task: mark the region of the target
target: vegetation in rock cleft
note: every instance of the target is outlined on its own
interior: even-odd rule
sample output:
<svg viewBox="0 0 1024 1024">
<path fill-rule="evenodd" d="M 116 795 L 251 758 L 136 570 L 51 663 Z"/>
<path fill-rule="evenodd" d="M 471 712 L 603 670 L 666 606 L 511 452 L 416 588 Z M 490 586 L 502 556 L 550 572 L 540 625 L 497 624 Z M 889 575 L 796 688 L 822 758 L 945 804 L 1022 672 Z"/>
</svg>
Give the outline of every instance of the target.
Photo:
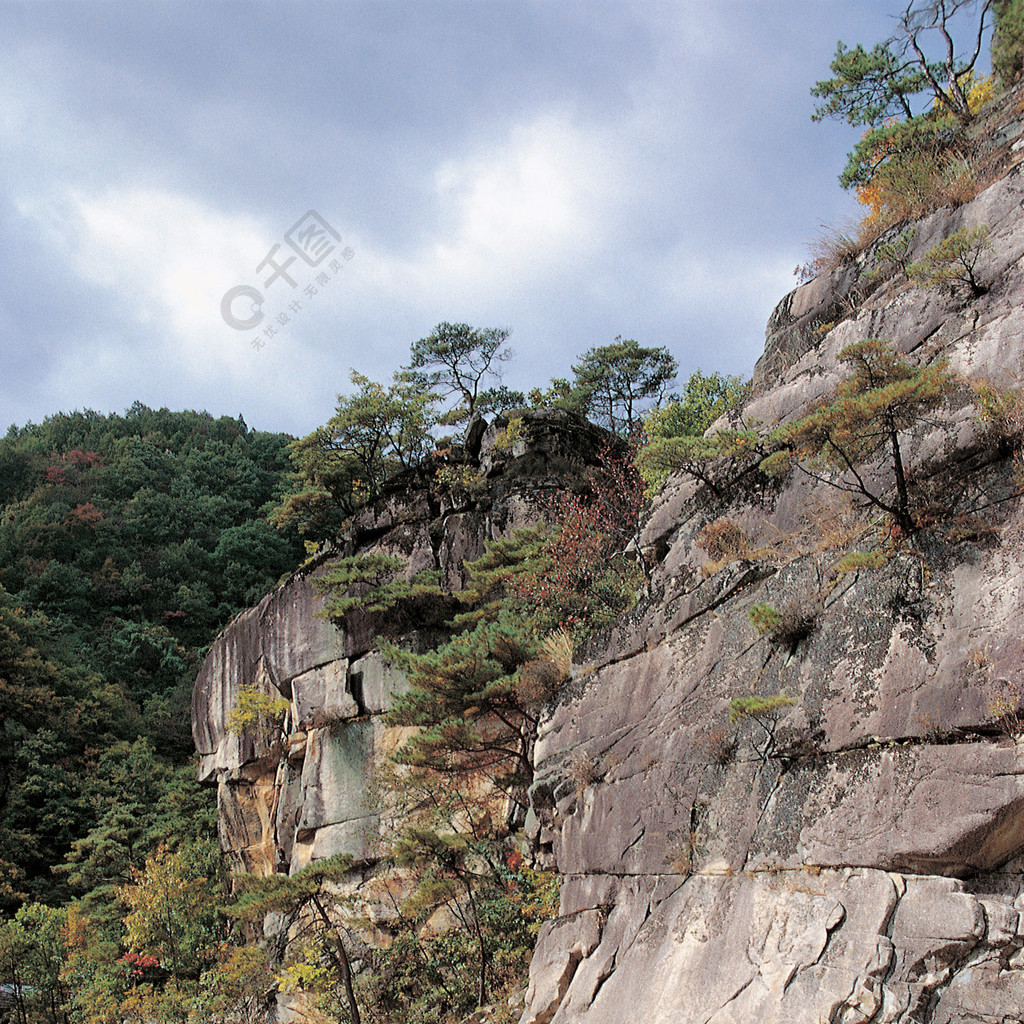
<svg viewBox="0 0 1024 1024">
<path fill-rule="evenodd" d="M 907 267 L 906 272 L 911 279 L 925 287 L 938 287 L 942 285 L 959 283 L 967 286 L 972 298 L 978 298 L 988 290 L 977 275 L 977 265 L 982 253 L 991 247 L 988 226 L 979 227 L 955 231 L 927 252 L 920 261 Z"/>
<path fill-rule="evenodd" d="M 917 529 L 917 506 L 912 495 L 905 460 L 903 435 L 926 422 L 929 413 L 939 408 L 956 386 L 943 363 L 914 367 L 896 356 L 890 344 L 875 338 L 845 347 L 837 357 L 852 371 L 831 397 L 818 404 L 809 414 L 772 432 L 769 441 L 778 450 L 763 460 L 760 467 L 771 475 L 783 475 L 793 468 L 835 489 L 847 491 L 888 516 L 893 525 L 909 535 Z M 876 461 L 882 464 L 893 482 L 890 486 L 872 482 L 864 467 Z"/>
<path fill-rule="evenodd" d="M 795 705 L 796 701 L 786 695 L 778 694 L 769 696 L 753 695 L 736 698 L 730 702 L 729 713 L 729 722 L 734 725 L 748 720 L 754 722 L 760 730 L 762 737 L 761 745 L 753 744 L 755 753 L 761 761 L 767 763 L 775 754 L 777 742 L 775 734 L 778 723 L 778 716 L 785 708 Z"/>
</svg>

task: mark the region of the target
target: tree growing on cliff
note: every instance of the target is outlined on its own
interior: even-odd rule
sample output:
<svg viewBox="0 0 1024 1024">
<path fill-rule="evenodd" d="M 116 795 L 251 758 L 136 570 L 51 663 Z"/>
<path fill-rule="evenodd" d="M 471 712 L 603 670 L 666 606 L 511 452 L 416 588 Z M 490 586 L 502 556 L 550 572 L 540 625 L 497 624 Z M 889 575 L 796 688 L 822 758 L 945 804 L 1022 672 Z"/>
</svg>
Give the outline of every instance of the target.
<svg viewBox="0 0 1024 1024">
<path fill-rule="evenodd" d="M 703 436 L 713 422 L 729 409 L 738 406 L 747 392 L 748 384 L 739 377 L 714 373 L 706 376 L 698 369 L 689 378 L 681 395 L 675 396 L 664 406 L 651 410 L 644 418 L 644 442 L 635 453 L 635 463 L 649 494 L 659 489 L 672 470 L 682 468 L 717 492 L 718 484 L 711 471 L 711 466 L 724 457 L 739 459 L 750 456 L 749 447 L 757 445 L 756 433 L 744 430 L 717 432 L 709 442 Z"/>
<path fill-rule="evenodd" d="M 867 50 L 860 44 L 850 50 L 840 41 L 830 67 L 834 77 L 818 81 L 810 92 L 820 101 L 812 119 L 835 118 L 867 129 L 850 154 L 839 181 L 844 188 L 857 188 L 860 199 L 872 208 L 876 223 L 881 211 L 892 208 L 892 221 L 918 214 L 933 196 L 962 194 L 972 176 L 963 163 L 964 129 L 988 92 L 971 87 L 992 8 L 992 0 L 911 0 L 898 17 L 895 35 Z M 962 47 L 955 37 L 968 26 L 969 41 Z"/>
<path fill-rule="evenodd" d="M 456 398 L 457 404 L 442 416 L 442 423 L 455 424 L 468 422 L 475 413 L 499 410 L 525 402 L 522 395 L 499 386 L 488 388 L 482 386 L 489 378 L 500 384 L 501 375 L 500 366 L 512 358 L 512 350 L 504 344 L 511 332 L 509 328 L 478 329 L 466 324 L 441 322 L 430 335 L 415 342 L 411 348 L 411 359 L 407 368 L 426 390 L 432 391 L 442 399 Z"/>
<path fill-rule="evenodd" d="M 976 268 L 982 253 L 991 247 L 988 226 L 979 226 L 954 232 L 927 252 L 921 260 L 907 267 L 908 276 L 917 283 L 925 287 L 938 287 L 944 284 L 960 282 L 968 287 L 972 298 L 979 298 L 987 289 L 977 277 Z"/>
<path fill-rule="evenodd" d="M 294 875 L 288 876 L 277 874 L 266 877 L 242 875 L 237 878 L 238 897 L 225 909 L 230 916 L 260 926 L 269 913 L 283 914 L 284 926 L 280 934 L 287 939 L 290 927 L 300 921 L 305 922 L 304 933 L 318 939 L 315 948 L 316 955 L 321 955 L 331 964 L 330 987 L 340 987 L 343 991 L 351 1024 L 361 1024 L 361 1016 L 354 985 L 351 961 L 338 918 L 347 901 L 336 890 L 333 884 L 347 879 L 352 867 L 351 856 L 341 855 L 314 862 Z M 291 972 L 300 984 L 305 976 L 302 964 L 298 963 Z M 322 973 L 315 969 L 314 974 L 318 976 Z"/>
<path fill-rule="evenodd" d="M 511 994 L 523 991 L 530 960 L 542 922 L 558 914 L 558 876 L 528 869 L 514 842 L 494 828 L 494 818 L 501 819 L 501 807 L 484 798 L 473 780 L 445 780 L 398 770 L 388 789 L 389 814 L 398 811 L 384 860 L 402 871 L 397 892 L 385 876 L 382 881 L 400 918 L 391 946 L 369 950 L 358 982 L 363 1004 L 374 1008 L 376 1021 L 459 1021 L 487 1000 L 501 1004 Z M 433 926 L 441 914 L 454 925 L 441 931 Z"/>
<path fill-rule="evenodd" d="M 396 374 L 390 385 L 379 384 L 352 369 L 350 378 L 357 390 L 351 395 L 339 395 L 336 412 L 326 424 L 288 446 L 293 467 L 292 489 L 271 517 L 279 527 L 295 524 L 306 537 L 323 538 L 337 532 L 346 516 L 379 495 L 386 481 L 400 471 L 416 466 L 433 447 L 432 429 L 436 424 L 436 396 L 422 388 L 421 383 L 407 372 Z"/>
<path fill-rule="evenodd" d="M 993 0 L 910 0 L 899 18 L 893 44 L 901 58 L 909 63 L 923 79 L 922 89 L 929 94 L 936 107 L 949 110 L 962 120 L 969 121 L 974 113 L 965 87 L 969 80 L 981 54 Z M 953 28 L 959 17 L 972 15 L 978 18 L 972 35 L 968 35 L 967 47 L 959 50 Z M 930 59 L 926 51 L 930 38 L 940 39 L 938 60 Z"/>
<path fill-rule="evenodd" d="M 441 595 L 439 573 L 434 570 L 422 570 L 410 578 L 407 573 L 407 563 L 397 556 L 372 552 L 336 559 L 322 575 L 313 580 L 313 585 L 319 592 L 327 595 L 320 615 L 339 623 L 350 612 L 355 610 L 375 615 L 387 615 L 387 621 L 380 624 L 378 634 L 397 635 L 414 626 L 421 627 L 444 615 L 449 603 Z"/>
<path fill-rule="evenodd" d="M 752 739 L 751 744 L 756 755 L 765 764 L 774 756 L 776 748 L 775 732 L 778 724 L 778 716 L 782 710 L 797 703 L 791 698 L 784 695 L 762 696 L 758 694 L 732 699 L 729 709 L 729 723 L 735 725 L 748 720 L 754 722 L 760 729 L 763 736 L 761 747 Z"/>
<path fill-rule="evenodd" d="M 911 0 L 898 18 L 895 35 L 867 51 L 860 43 L 850 50 L 840 41 L 830 67 L 834 77 L 816 82 L 810 94 L 823 101 L 812 116 L 815 121 L 830 118 L 841 119 L 854 126 L 863 125 L 874 129 L 893 118 L 912 119 L 915 115 L 914 99 L 924 94 L 935 107 L 951 111 L 965 121 L 974 116 L 964 87 L 980 56 L 993 0 Z M 957 45 L 953 26 L 974 11 L 978 20 L 966 50 Z M 932 37 L 939 37 L 938 59 L 931 58 L 926 51 Z"/>
<path fill-rule="evenodd" d="M 478 902 L 478 888 L 493 877 L 494 871 L 482 854 L 487 844 L 482 840 L 474 841 L 472 827 L 466 835 L 451 828 L 441 829 L 408 825 L 394 844 L 393 855 L 397 866 L 421 871 L 417 897 L 429 906 L 445 903 L 452 907 L 467 933 L 471 935 L 477 947 L 477 1006 L 483 1006 L 487 1002 L 489 948 L 484 934 L 485 924 Z"/>
<path fill-rule="evenodd" d="M 954 388 L 944 363 L 914 367 L 896 355 L 891 344 L 875 338 L 845 347 L 837 358 L 852 371 L 835 392 L 807 415 L 772 432 L 769 441 L 780 449 L 760 463 L 762 469 L 772 475 L 781 475 L 795 467 L 807 475 L 830 486 L 854 494 L 889 517 L 893 524 L 909 535 L 918 527 L 905 464 L 902 434 L 924 423 L 928 414 L 939 407 Z M 865 468 L 875 462 L 892 480 L 891 485 L 875 482 Z"/>
<path fill-rule="evenodd" d="M 661 405 L 673 384 L 679 366 L 673 356 L 663 347 L 642 347 L 634 340 L 618 337 L 609 345 L 591 348 L 580 359 L 579 363 L 573 366 L 574 380 L 572 384 L 573 404 L 582 412 L 610 430 L 629 437 L 639 425 L 641 414 L 646 407 Z"/>
<path fill-rule="evenodd" d="M 532 779 L 532 743 L 540 708 L 568 678 L 573 646 L 597 629 L 607 625 L 633 604 L 644 577 L 636 562 L 623 554 L 644 499 L 642 481 L 625 458 L 596 468 L 590 493 L 559 495 L 547 511 L 551 521 L 523 529 L 488 544 L 480 558 L 466 565 L 470 575 L 463 590 L 453 595 L 464 609 L 448 623 L 449 637 L 432 651 L 412 651 L 393 644 L 382 647 L 385 656 L 407 673 L 412 689 L 398 699 L 388 715 L 390 724 L 421 727 L 419 732 L 402 746 L 397 757 L 408 767 L 456 780 L 484 776 L 520 804 Z"/>
<path fill-rule="evenodd" d="M 534 659 L 540 642 L 531 623 L 523 621 L 503 608 L 493 621 L 482 621 L 431 651 L 416 653 L 391 646 L 382 648 L 386 658 L 407 673 L 412 689 L 398 698 L 386 717 L 390 724 L 420 726 L 419 731 L 404 744 L 396 756 L 400 763 L 457 782 L 470 776 L 484 778 L 510 794 L 522 793 L 532 780 L 531 739 L 538 713 L 536 703 L 520 684 L 519 671 Z"/>
</svg>

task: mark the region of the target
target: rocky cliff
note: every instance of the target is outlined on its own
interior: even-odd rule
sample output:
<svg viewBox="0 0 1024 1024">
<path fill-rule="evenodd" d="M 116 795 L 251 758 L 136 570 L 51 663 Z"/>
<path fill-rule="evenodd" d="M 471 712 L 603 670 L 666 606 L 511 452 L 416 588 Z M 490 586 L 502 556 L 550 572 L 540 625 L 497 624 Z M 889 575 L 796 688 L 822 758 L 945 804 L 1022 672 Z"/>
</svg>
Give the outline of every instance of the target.
<svg viewBox="0 0 1024 1024">
<path fill-rule="evenodd" d="M 658 557 L 649 599 L 633 616 L 583 654 L 575 681 L 542 722 L 536 750 L 538 771 L 527 828 L 540 860 L 563 875 L 560 918 L 544 926 L 532 966 L 526 1023 L 693 1024 L 1020 1021 L 1024 1004 L 1024 858 L 1024 750 L 997 730 L 991 708 L 1001 693 L 1014 702 L 1024 693 L 1024 521 L 1019 474 L 964 396 L 903 439 L 915 487 L 930 491 L 947 524 L 922 532 L 913 545 L 891 543 L 876 567 L 842 572 L 836 562 L 856 541 L 859 518 L 833 488 L 796 473 L 779 486 L 751 475 L 716 493 L 682 473 L 669 481 L 647 518 L 642 542 Z M 804 413 L 842 379 L 837 354 L 851 342 L 885 337 L 915 366 L 943 359 L 963 378 L 1017 386 L 1024 371 L 1024 179 L 1018 165 L 969 203 L 919 222 L 908 259 L 915 260 L 957 229 L 987 226 L 992 244 L 977 265 L 987 291 L 973 301 L 964 288 L 920 289 L 901 276 L 864 279 L 873 253 L 793 291 L 776 310 L 743 419 L 772 427 Z M 742 529 L 745 555 L 714 565 L 696 542 L 707 525 L 724 519 Z M 758 634 L 748 612 L 760 602 L 799 611 L 800 629 L 774 638 Z M 780 695 L 793 702 L 758 720 L 729 721 L 732 701 L 744 695 Z"/>
<path fill-rule="evenodd" d="M 261 874 L 298 871 L 312 860 L 348 853 L 358 862 L 373 861 L 380 808 L 369 792 L 372 768 L 401 742 L 405 731 L 383 725 L 381 714 L 407 682 L 372 651 L 380 623 L 363 613 L 352 613 L 339 628 L 318 615 L 324 603 L 314 583 L 337 557 L 364 551 L 400 556 L 410 577 L 424 569 L 438 570 L 450 591 L 462 587 L 464 563 L 480 555 L 486 541 L 536 521 L 546 494 L 577 481 L 588 465 L 594 465 L 611 436 L 566 412 L 527 412 L 514 439 L 507 441 L 504 420 L 474 426 L 467 445 L 469 462 L 487 486 L 468 494 L 437 483 L 435 464 L 394 480 L 381 499 L 362 509 L 343 538 L 328 547 L 256 606 L 240 614 L 215 640 L 197 679 L 192 700 L 193 735 L 200 758 L 200 780 L 217 785 L 221 845 L 234 871 Z M 258 730 L 230 731 L 229 718 L 243 689 L 291 702 L 280 732 L 261 736 Z"/>
<path fill-rule="evenodd" d="M 903 439 L 913 486 L 930 495 L 936 524 L 909 543 L 890 535 L 881 558 L 840 571 L 839 559 L 867 538 L 864 513 L 827 485 L 795 473 L 780 484 L 749 472 L 715 490 L 681 473 L 670 479 L 645 518 L 641 543 L 654 569 L 648 592 L 627 620 L 577 653 L 573 680 L 546 712 L 536 744 L 537 770 L 526 829 L 536 861 L 562 875 L 560 917 L 544 926 L 533 961 L 524 1024 L 658 1024 L 1020 1021 L 1024 1004 L 1024 750 L 997 728 L 992 703 L 1024 695 L 1024 516 L 1015 459 L 982 423 L 967 390 Z M 203 777 L 218 783 L 223 845 L 239 871 L 297 870 L 311 859 L 342 851 L 372 860 L 376 810 L 367 793 L 367 767 L 398 740 L 377 717 L 401 682 L 372 652 L 374 622 L 354 617 L 338 631 L 318 617 L 313 580 L 328 554 L 234 621 L 214 645 L 196 685 L 192 712 Z M 796 289 L 777 307 L 743 420 L 768 428 L 803 414 L 843 377 L 837 353 L 859 339 L 886 338 L 915 366 L 944 360 L 967 380 L 1017 386 L 1024 371 L 1024 177 L 1016 163 L 1020 125 L 1004 128 L 1004 175 L 964 207 L 940 210 L 918 224 L 907 258 L 917 259 L 958 228 L 987 226 L 992 244 L 976 267 L 987 291 L 975 299 L 959 287 L 921 289 L 899 274 L 867 276 L 873 253 Z M 480 459 L 492 484 L 490 495 L 456 504 L 410 482 L 362 515 L 344 549 L 401 551 L 411 567 L 434 566 L 457 588 L 463 563 L 493 537 L 531 518 L 542 490 L 559 485 L 569 437 L 583 462 L 600 439 L 564 417 L 537 415 L 529 443 L 504 456 L 494 451 L 495 428 L 483 440 Z M 292 702 L 284 750 L 229 733 L 226 719 L 243 685 L 282 695 Z M 743 533 L 743 550 L 714 562 L 697 542 L 708 525 L 725 521 Z M 759 602 L 799 611 L 801 629 L 763 637 L 748 613 Z M 729 722 L 734 699 L 751 694 L 785 697 L 773 714 Z"/>
</svg>

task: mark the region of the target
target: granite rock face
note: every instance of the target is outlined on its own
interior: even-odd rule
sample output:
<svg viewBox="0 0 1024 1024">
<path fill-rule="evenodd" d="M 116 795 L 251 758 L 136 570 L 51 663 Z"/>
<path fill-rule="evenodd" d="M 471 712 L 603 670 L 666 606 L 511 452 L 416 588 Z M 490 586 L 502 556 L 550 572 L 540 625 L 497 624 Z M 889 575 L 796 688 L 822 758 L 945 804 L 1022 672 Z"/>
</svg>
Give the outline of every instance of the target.
<svg viewBox="0 0 1024 1024">
<path fill-rule="evenodd" d="M 523 1024 L 715 1024 L 1020 1021 L 1024 999 L 1024 883 L 1024 750 L 998 729 L 992 702 L 1024 695 L 1024 509 L 1013 459 L 981 423 L 966 389 L 947 409 L 903 439 L 915 485 L 948 504 L 978 496 L 961 530 L 934 530 L 915 547 L 891 542 L 880 566 L 842 571 L 835 564 L 857 542 L 858 514 L 833 488 L 796 475 L 777 485 L 747 473 L 720 494 L 682 474 L 669 480 L 646 519 L 641 544 L 655 566 L 648 596 L 624 622 L 577 653 L 576 677 L 541 722 L 527 831 L 537 862 L 563 875 L 560 917 L 543 928 L 534 958 Z M 857 289 L 871 256 L 794 290 L 774 313 L 743 418 L 770 427 L 803 414 L 844 376 L 836 354 L 853 342 L 880 336 L 915 364 L 943 360 L 969 380 L 1010 384 L 1024 376 L 1024 183 L 1019 166 L 956 211 L 941 210 L 918 223 L 913 259 L 959 228 L 986 225 L 993 244 L 978 263 L 987 292 L 973 301 L 964 289 L 923 290 L 895 277 L 862 290 L 854 313 L 843 299 Z M 724 518 L 741 527 L 749 540 L 746 557 L 714 564 L 696 542 L 707 525 Z M 797 635 L 773 639 L 756 630 L 748 612 L 759 602 L 796 613 L 809 625 Z M 733 699 L 780 694 L 791 702 L 769 715 L 729 722 Z M 583 786 L 574 764 L 593 765 Z M 867 467 L 884 484 L 884 468 Z"/>
<path fill-rule="evenodd" d="M 385 725 L 380 716 L 408 683 L 372 650 L 380 623 L 359 612 L 351 613 L 338 627 L 318 615 L 324 604 L 314 583 L 337 557 L 370 550 L 400 556 L 410 576 L 423 569 L 437 569 L 451 591 L 464 584 L 464 563 L 481 555 L 485 542 L 538 519 L 547 494 L 565 486 L 596 461 L 611 435 L 563 411 L 527 411 L 516 426 L 514 444 L 504 444 L 508 420 L 474 424 L 475 466 L 487 485 L 478 496 L 458 495 L 437 485 L 427 471 L 396 479 L 382 499 L 360 510 L 347 534 L 254 607 L 240 614 L 214 641 L 195 684 L 192 703 L 193 737 L 200 756 L 200 779 L 217 785 L 221 843 L 234 871 L 262 874 L 296 871 L 312 861 L 345 852 L 358 863 L 373 861 L 379 815 L 370 796 L 372 768 L 404 741 L 406 730 Z M 265 736 L 250 728 L 239 735 L 228 728 L 241 691 L 252 690 L 290 702 L 281 735 Z"/>
</svg>

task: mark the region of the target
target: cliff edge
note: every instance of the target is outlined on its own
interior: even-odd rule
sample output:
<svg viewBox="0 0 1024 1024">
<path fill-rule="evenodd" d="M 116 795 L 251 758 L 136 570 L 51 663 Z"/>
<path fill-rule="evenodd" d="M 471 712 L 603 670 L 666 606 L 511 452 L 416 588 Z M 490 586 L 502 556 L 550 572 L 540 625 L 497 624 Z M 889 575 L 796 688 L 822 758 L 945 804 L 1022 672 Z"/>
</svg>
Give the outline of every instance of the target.
<svg viewBox="0 0 1024 1024">
<path fill-rule="evenodd" d="M 796 472 L 779 485 L 749 473 L 717 491 L 681 472 L 669 480 L 647 518 L 642 541 L 657 560 L 648 600 L 577 661 L 576 678 L 540 725 L 528 831 L 539 861 L 563 876 L 560 917 L 544 926 L 535 955 L 523 1024 L 662 1024 L 700 1024 L 1018 1021 L 1024 1001 L 1024 858 L 1024 749 L 997 728 L 993 706 L 1024 694 L 1024 511 L 1016 462 L 982 422 L 965 386 L 960 398 L 901 438 L 914 485 L 929 492 L 948 520 L 866 562 L 839 564 L 844 551 L 856 550 L 859 515 L 833 487 Z M 906 258 L 915 262 L 956 231 L 986 227 L 991 245 L 978 260 L 984 293 L 974 298 L 963 287 L 921 288 L 900 275 L 867 277 L 877 248 L 790 293 L 773 314 L 752 397 L 739 417 L 767 429 L 804 415 L 846 375 L 836 357 L 848 344 L 884 338 L 914 367 L 943 361 L 966 381 L 1018 386 L 1024 369 L 1024 178 L 1016 164 L 966 206 L 941 210 L 917 223 Z M 708 525 L 725 522 L 743 535 L 743 549 L 714 563 L 698 543 Z M 800 627 L 762 636 L 749 614 L 759 603 L 788 611 Z M 771 712 L 737 715 L 737 697 L 781 696 Z M 1010 137 L 1011 165 L 1022 144 Z"/>
</svg>

